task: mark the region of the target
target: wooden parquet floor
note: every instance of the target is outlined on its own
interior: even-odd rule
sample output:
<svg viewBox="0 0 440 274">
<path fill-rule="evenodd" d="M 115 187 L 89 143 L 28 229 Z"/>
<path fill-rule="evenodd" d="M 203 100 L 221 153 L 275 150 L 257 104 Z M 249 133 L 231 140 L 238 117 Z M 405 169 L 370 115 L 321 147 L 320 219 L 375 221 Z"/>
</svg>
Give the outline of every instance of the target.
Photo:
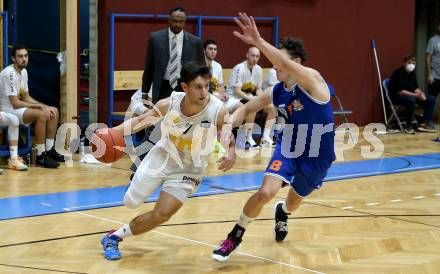
<svg viewBox="0 0 440 274">
<path fill-rule="evenodd" d="M 300 208 L 289 218 L 289 234 L 283 243 L 275 243 L 272 237 L 274 200 L 264 208 L 261 215 L 248 228 L 239 253 L 233 255 L 229 261 L 221 263 L 212 260 L 210 256 L 213 248 L 225 237 L 236 221 L 246 200 L 256 190 L 192 198 L 184 206 L 168 223 L 146 234 L 125 239 L 120 246 L 124 256 L 122 260 L 109 262 L 103 258 L 100 242 L 103 233 L 130 221 L 133 217 L 152 208 L 155 203 L 148 203 L 135 210 L 122 207 L 114 207 L 0 221 L 0 273 L 223 273 L 400 273 L 440 273 L 440 169 L 418 171 L 336 181 L 325 183 L 323 188 L 306 198 Z M 127 185 L 129 174 L 129 159 L 122 159 L 111 167 L 86 165 L 75 162 L 73 167 L 62 167 L 57 170 L 48 170 L 33 168 L 26 172 L 5 171 L 0 177 L 0 198 Z M 436 135 L 420 133 L 412 136 L 400 134 L 380 136 L 385 145 L 384 158 L 440 152 L 440 144 L 430 141 Z M 269 158 L 256 157 L 252 159 L 240 160 L 230 173 L 253 172 L 263 170 Z M 343 153 L 345 161 L 363 160 L 359 146 L 368 144 L 362 139 L 362 143 Z M 207 175 L 223 175 L 216 171 L 214 154 Z M 276 196 L 282 200 L 287 192 L 286 187 Z"/>
</svg>

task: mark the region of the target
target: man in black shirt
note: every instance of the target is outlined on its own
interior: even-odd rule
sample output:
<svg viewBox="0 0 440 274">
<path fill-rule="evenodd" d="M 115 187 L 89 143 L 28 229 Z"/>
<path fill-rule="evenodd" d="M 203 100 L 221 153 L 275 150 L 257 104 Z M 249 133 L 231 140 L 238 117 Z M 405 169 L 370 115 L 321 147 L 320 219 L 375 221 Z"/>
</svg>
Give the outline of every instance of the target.
<svg viewBox="0 0 440 274">
<path fill-rule="evenodd" d="M 419 89 L 415 72 L 416 59 L 413 55 L 409 55 L 404 58 L 403 66 L 394 71 L 390 79 L 389 88 L 391 98 L 394 104 L 399 105 L 403 105 L 405 109 L 404 111 L 404 115 L 406 122 L 406 133 L 414 133 L 414 129 L 412 127 L 412 121 L 414 114 L 415 105 L 417 104 L 424 107 L 423 122 L 416 128 L 420 131 L 431 132 L 436 132 L 436 130 L 432 120 L 433 112 L 435 104 L 435 97 L 426 94 Z"/>
</svg>

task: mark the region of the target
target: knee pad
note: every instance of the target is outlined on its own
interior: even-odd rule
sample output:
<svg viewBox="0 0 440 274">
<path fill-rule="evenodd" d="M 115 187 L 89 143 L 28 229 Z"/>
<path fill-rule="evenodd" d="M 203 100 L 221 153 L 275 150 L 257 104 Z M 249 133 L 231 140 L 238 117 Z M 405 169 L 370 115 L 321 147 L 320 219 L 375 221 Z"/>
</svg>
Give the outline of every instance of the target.
<svg viewBox="0 0 440 274">
<path fill-rule="evenodd" d="M 132 208 L 136 208 L 144 202 L 146 198 L 153 194 L 156 189 L 161 185 L 161 179 L 153 179 L 146 173 L 142 169 L 144 165 L 141 164 L 135 174 L 130 183 L 130 185 L 124 197 L 124 203 L 127 207 Z"/>
<path fill-rule="evenodd" d="M 4 113 L 4 117 L 6 118 L 8 126 L 8 139 L 11 140 L 18 140 L 19 128 L 19 120 L 17 116 L 13 114 L 9 113 Z"/>
<path fill-rule="evenodd" d="M 135 208 L 139 207 L 143 202 L 143 198 L 133 190 L 134 189 L 130 187 L 124 196 L 124 204 L 126 207 L 134 209 Z"/>
<path fill-rule="evenodd" d="M 19 125 L 19 119 L 16 115 L 9 113 L 3 113 L 3 115 L 6 119 L 8 121 L 8 125 L 11 127 L 17 127 L 18 129 Z"/>
</svg>

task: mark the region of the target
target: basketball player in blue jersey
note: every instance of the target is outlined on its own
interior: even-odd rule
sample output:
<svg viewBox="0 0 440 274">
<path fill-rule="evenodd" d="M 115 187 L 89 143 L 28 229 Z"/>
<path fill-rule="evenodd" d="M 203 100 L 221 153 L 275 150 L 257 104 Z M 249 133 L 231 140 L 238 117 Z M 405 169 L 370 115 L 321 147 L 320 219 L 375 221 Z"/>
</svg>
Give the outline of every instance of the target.
<svg viewBox="0 0 440 274">
<path fill-rule="evenodd" d="M 306 54 L 302 41 L 294 38 L 282 39 L 278 50 L 261 38 L 253 18 L 241 13 L 240 18 L 235 20 L 242 32 L 234 31 L 234 35 L 246 43 L 254 45 L 261 50 L 274 65 L 277 71 L 277 77 L 280 83 L 275 86 L 272 92 L 263 93 L 256 99 L 239 108 L 230 118 L 228 126 L 240 126 L 248 113 L 255 112 L 262 109 L 272 103 L 286 120 L 286 126 L 278 138 L 275 150 L 266 170 L 263 182 L 259 190 L 248 199 L 236 224 L 227 237 L 213 252 L 212 258 L 219 261 L 226 261 L 241 243 L 243 235 L 248 226 L 260 213 L 264 205 L 270 201 L 284 185 L 290 185 L 290 189 L 285 201 L 278 202 L 275 207 L 275 216 L 274 237 L 275 241 L 283 241 L 288 234 L 287 220 L 289 214 L 298 208 L 302 200 L 314 190 L 320 188 L 327 171 L 335 159 L 334 146 L 333 115 L 328 87 L 318 71 L 303 65 L 306 58 Z M 229 131 L 223 128 L 223 133 Z"/>
</svg>

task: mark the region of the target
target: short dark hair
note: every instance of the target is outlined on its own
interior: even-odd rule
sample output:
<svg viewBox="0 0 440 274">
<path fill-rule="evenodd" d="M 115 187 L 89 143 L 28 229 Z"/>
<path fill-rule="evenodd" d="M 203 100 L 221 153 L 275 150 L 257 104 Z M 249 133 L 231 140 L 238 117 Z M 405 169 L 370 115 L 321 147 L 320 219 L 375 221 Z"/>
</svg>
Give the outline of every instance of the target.
<svg viewBox="0 0 440 274">
<path fill-rule="evenodd" d="M 304 47 L 304 43 L 301 39 L 292 37 L 286 37 L 281 39 L 278 48 L 281 49 L 285 49 L 289 54 L 292 58 L 300 58 L 302 63 L 306 62 L 307 57 L 307 53 Z"/>
<path fill-rule="evenodd" d="M 15 59 L 16 51 L 24 49 L 28 51 L 28 50 L 24 44 L 15 44 L 12 48 L 11 53 L 11 57 L 14 57 Z"/>
<path fill-rule="evenodd" d="M 217 46 L 217 42 L 216 41 L 212 39 L 207 39 L 209 40 L 205 40 L 203 44 L 203 47 L 206 51 L 206 49 L 208 45 L 213 44 Z"/>
<path fill-rule="evenodd" d="M 176 12 L 181 12 L 185 13 L 186 16 L 186 12 L 183 7 L 177 6 L 179 7 L 175 7 L 173 8 L 169 11 L 169 15 L 173 14 L 171 13 L 178 11 Z"/>
<path fill-rule="evenodd" d="M 404 62 L 411 61 L 416 61 L 416 57 L 412 54 L 407 54 L 404 58 Z"/>
<path fill-rule="evenodd" d="M 188 84 L 190 82 L 197 78 L 199 76 L 206 79 L 211 79 L 212 74 L 210 68 L 207 66 L 194 61 L 192 61 L 185 63 L 182 67 L 180 77 L 180 81 Z"/>
</svg>

